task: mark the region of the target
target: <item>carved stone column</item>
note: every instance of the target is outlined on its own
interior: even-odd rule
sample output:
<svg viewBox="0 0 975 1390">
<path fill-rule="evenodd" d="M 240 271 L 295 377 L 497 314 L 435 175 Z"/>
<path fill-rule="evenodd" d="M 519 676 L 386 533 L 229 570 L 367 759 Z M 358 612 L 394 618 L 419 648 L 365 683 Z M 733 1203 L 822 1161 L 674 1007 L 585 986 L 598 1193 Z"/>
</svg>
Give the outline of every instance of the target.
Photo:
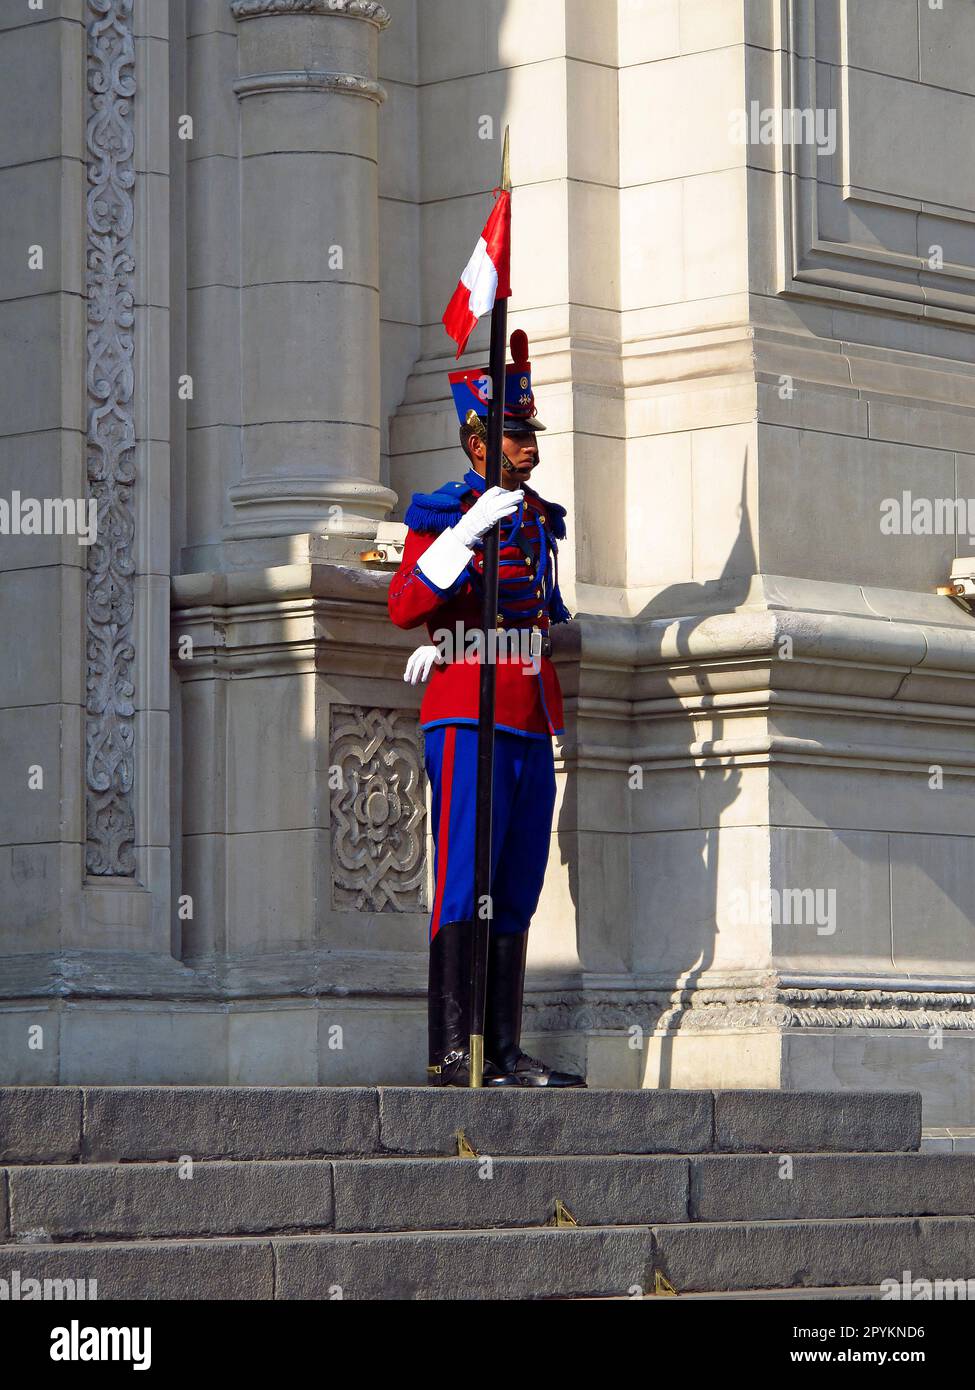
<svg viewBox="0 0 975 1390">
<path fill-rule="evenodd" d="M 379 32 L 390 20 L 384 8 L 373 0 L 232 0 L 232 11 L 239 24 L 239 77 L 234 87 L 240 102 L 242 285 L 241 305 L 242 477 L 229 493 L 235 510 L 235 535 L 266 536 L 312 533 L 370 534 L 395 502 L 394 494 L 380 484 L 377 112 L 385 94 L 376 80 Z"/>
</svg>

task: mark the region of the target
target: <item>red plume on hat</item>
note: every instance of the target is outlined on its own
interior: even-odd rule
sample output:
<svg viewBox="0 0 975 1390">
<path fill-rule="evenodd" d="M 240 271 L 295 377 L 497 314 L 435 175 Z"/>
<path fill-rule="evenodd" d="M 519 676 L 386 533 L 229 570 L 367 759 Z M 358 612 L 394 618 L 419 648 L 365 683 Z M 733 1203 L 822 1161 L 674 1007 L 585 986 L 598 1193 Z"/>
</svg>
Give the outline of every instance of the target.
<svg viewBox="0 0 975 1390">
<path fill-rule="evenodd" d="M 527 427 L 533 430 L 544 430 L 545 426 L 538 420 L 534 396 L 531 385 L 531 364 L 529 358 L 530 352 L 528 336 L 523 330 L 517 330 L 510 336 L 510 349 L 513 362 L 506 367 L 506 387 L 504 417 L 507 422 L 521 422 L 522 427 Z"/>
<path fill-rule="evenodd" d="M 529 349 L 529 344 L 527 335 L 524 330 L 517 330 L 511 336 L 510 345 L 514 367 L 520 372 L 530 370 Z"/>
</svg>

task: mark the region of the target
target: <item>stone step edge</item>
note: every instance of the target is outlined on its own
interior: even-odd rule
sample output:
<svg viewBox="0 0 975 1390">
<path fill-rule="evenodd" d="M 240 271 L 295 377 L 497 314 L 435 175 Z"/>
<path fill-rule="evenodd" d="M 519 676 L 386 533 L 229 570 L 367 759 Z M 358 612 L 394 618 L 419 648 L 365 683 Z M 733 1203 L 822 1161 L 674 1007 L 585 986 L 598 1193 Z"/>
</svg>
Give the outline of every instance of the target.
<svg viewBox="0 0 975 1390">
<path fill-rule="evenodd" d="M 634 1162 L 716 1160 L 732 1162 L 782 1157 L 786 1152 L 791 1159 L 826 1159 L 911 1161 L 950 1157 L 975 1164 L 975 1153 L 929 1153 L 917 1150 L 775 1150 L 747 1151 L 730 1150 L 593 1153 L 566 1152 L 527 1154 L 484 1151 L 473 1156 L 439 1153 L 389 1152 L 296 1155 L 292 1156 L 245 1156 L 227 1157 L 189 1154 L 194 1167 L 221 1168 L 303 1165 L 395 1164 L 476 1162 L 480 1159 L 489 1158 L 509 1164 L 579 1162 L 600 1163 L 627 1160 Z M 27 1171 L 87 1171 L 126 1169 L 158 1170 L 179 1166 L 181 1158 L 114 1159 L 101 1157 L 68 1162 L 56 1161 L 0 1161 L 0 1172 Z"/>
<path fill-rule="evenodd" d="M 150 1249 L 172 1246 L 249 1245 L 295 1241 L 335 1241 L 346 1243 L 389 1241 L 404 1243 L 423 1238 L 484 1239 L 507 1235 L 520 1237 L 528 1233 L 548 1233 L 553 1236 L 621 1232 L 669 1233 L 736 1230 L 741 1228 L 780 1230 L 786 1227 L 803 1228 L 865 1226 L 914 1226 L 920 1221 L 928 1223 L 975 1223 L 975 1215 L 936 1215 L 776 1219 L 715 1221 L 696 1221 L 564 1226 L 549 1225 L 517 1227 L 430 1229 L 399 1231 L 344 1232 L 327 1229 L 246 1234 L 226 1233 L 216 1235 L 140 1237 L 127 1240 L 116 1237 L 70 1240 L 0 1243 L 0 1254 L 40 1253 L 116 1247 L 120 1250 L 139 1248 Z"/>
<path fill-rule="evenodd" d="M 974 1209 L 963 1206 L 975 1168 L 975 1158 L 908 1155 L 909 1168 L 893 1167 L 902 1160 L 884 1152 L 880 1168 L 868 1170 L 875 1181 L 897 1180 L 899 1196 L 882 1204 L 845 1200 L 842 1192 L 859 1182 L 868 1155 L 808 1155 L 808 1164 L 823 1168 L 822 1200 L 780 1210 L 775 1201 L 742 1204 L 733 1193 L 726 1208 L 711 1200 L 702 1212 L 694 1182 L 703 1165 L 719 1183 L 743 1172 L 750 1182 L 775 1172 L 775 1155 L 513 1157 L 493 1159 L 499 1181 L 515 1183 L 515 1189 L 482 1210 L 466 1188 L 479 1160 L 453 1158 L 370 1160 L 223 1160 L 194 1164 L 194 1175 L 204 1192 L 186 1208 L 176 1196 L 181 1170 L 177 1162 L 115 1164 L 11 1165 L 0 1169 L 0 1246 L 62 1243 L 268 1237 L 295 1234 L 414 1234 L 421 1231 L 533 1230 L 549 1225 L 561 1196 L 581 1226 L 591 1228 L 729 1225 L 763 1220 L 777 1227 L 797 1221 L 970 1218 Z M 425 1197 L 426 1224 L 419 1212 L 403 1215 L 399 1203 L 414 1178 L 442 1192 L 444 1207 L 431 1207 Z M 649 1184 L 644 1202 L 594 1194 L 587 1186 L 622 1180 L 636 1191 Z M 87 1193 L 102 1211 L 81 1221 Z M 938 1200 L 928 1199 L 931 1168 L 936 1169 Z M 230 1192 L 238 1194 L 231 1208 L 226 1203 Z M 376 1183 L 386 1200 L 375 1201 Z M 516 1197 L 523 1186 L 524 1206 Z"/>
<path fill-rule="evenodd" d="M 522 1235 L 538 1232 L 566 1233 L 645 1232 L 649 1233 L 707 1229 L 716 1232 L 742 1227 L 776 1229 L 822 1225 L 844 1226 L 873 1223 L 933 1221 L 946 1222 L 968 1221 L 974 1219 L 963 1213 L 927 1213 L 909 1216 L 814 1218 L 767 1218 L 753 1220 L 632 1223 L 582 1224 L 558 1227 L 551 1222 L 513 1226 L 452 1227 L 401 1230 L 338 1231 L 331 1227 L 283 1227 L 271 1231 L 194 1234 L 177 1232 L 151 1237 L 143 1235 L 126 1236 L 117 1232 L 105 1235 L 84 1235 L 74 1239 L 62 1236 L 55 1241 L 8 1241 L 0 1235 L 0 1255 L 22 1252 L 72 1251 L 166 1247 L 186 1244 L 201 1245 L 241 1242 L 256 1246 L 263 1242 L 333 1238 L 347 1242 L 384 1239 L 403 1241 L 421 1237 Z"/>
<path fill-rule="evenodd" d="M 632 1152 L 708 1153 L 818 1151 L 910 1153 L 920 1150 L 921 1096 L 915 1092 L 643 1091 L 539 1091 L 535 1099 L 499 1092 L 421 1088 L 115 1087 L 0 1087 L 0 1162 L 134 1161 L 174 1157 L 190 1149 L 199 1158 L 446 1156 L 454 1150 L 458 1128 L 482 1151 L 530 1156 L 539 1149 Z"/>
<path fill-rule="evenodd" d="M 669 1295 L 645 1294 L 638 1299 L 627 1298 L 624 1294 L 582 1299 L 567 1298 L 559 1301 L 744 1301 L 752 1300 L 761 1301 L 846 1300 L 882 1301 L 883 1291 L 876 1285 L 845 1286 L 847 1285 L 829 1286 L 760 1289 L 721 1291 L 701 1291 Z"/>
<path fill-rule="evenodd" d="M 672 1150 L 602 1153 L 557 1152 L 534 1154 L 513 1153 L 496 1149 L 486 1149 L 477 1153 L 473 1161 L 479 1158 L 512 1161 L 628 1159 L 632 1160 L 722 1158 L 831 1158 L 854 1157 L 900 1159 L 940 1157 L 975 1158 L 975 1151 L 953 1149 L 887 1150 L 805 1150 L 783 1147 L 770 1150 L 712 1150 L 688 1151 Z M 275 1163 L 344 1163 L 414 1161 L 449 1162 L 458 1160 L 458 1155 L 440 1152 L 385 1151 L 376 1153 L 315 1153 L 290 1156 L 277 1155 L 223 1156 L 212 1154 L 188 1154 L 195 1165 L 215 1166 L 219 1164 L 247 1166 Z M 0 1170 L 49 1170 L 63 1168 L 90 1170 L 102 1167 L 128 1168 L 175 1166 L 181 1158 L 109 1158 L 101 1157 L 64 1163 L 63 1159 L 0 1160 Z"/>
</svg>

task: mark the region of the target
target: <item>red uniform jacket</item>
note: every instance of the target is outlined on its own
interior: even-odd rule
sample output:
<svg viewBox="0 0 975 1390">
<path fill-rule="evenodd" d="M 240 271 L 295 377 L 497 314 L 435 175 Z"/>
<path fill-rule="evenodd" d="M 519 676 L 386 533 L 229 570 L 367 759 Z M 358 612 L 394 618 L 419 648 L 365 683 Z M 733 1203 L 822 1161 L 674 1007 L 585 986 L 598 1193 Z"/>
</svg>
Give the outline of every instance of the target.
<svg viewBox="0 0 975 1390">
<path fill-rule="evenodd" d="M 526 487 L 524 504 L 517 514 L 501 522 L 496 703 L 496 728 L 531 736 L 544 738 L 563 731 L 562 695 L 556 671 L 547 655 L 531 655 L 532 629 L 537 630 L 535 649 L 548 634 L 551 624 L 570 620 L 558 589 L 556 540 L 565 536 L 564 508 L 544 501 Z M 421 709 L 421 724 L 424 729 L 447 724 L 477 724 L 480 660 L 471 635 L 480 630 L 482 550 L 479 542 L 457 580 L 442 588 L 423 570 L 423 557 L 436 540 L 471 507 L 484 487 L 484 479 L 472 470 L 461 483 L 450 483 L 433 494 L 416 494 L 406 516 L 409 529 L 402 562 L 389 588 L 389 612 L 394 624 L 406 630 L 425 623 L 432 642 L 454 658 L 433 668 Z"/>
</svg>

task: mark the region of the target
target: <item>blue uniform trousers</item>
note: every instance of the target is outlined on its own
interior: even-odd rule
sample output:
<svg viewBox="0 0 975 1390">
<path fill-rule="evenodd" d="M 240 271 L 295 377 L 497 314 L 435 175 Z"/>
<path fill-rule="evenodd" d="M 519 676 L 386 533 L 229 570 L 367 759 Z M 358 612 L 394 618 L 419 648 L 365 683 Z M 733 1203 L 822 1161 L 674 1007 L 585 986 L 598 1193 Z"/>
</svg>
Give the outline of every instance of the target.
<svg viewBox="0 0 975 1390">
<path fill-rule="evenodd" d="M 539 900 L 548 858 L 555 801 L 555 777 L 552 740 L 497 731 L 495 737 L 492 855 L 492 933 L 517 934 L 527 931 Z M 431 941 L 443 924 L 474 920 L 473 885 L 475 844 L 477 727 L 473 725 L 446 725 L 428 729 L 425 734 L 425 763 L 432 790 L 432 828 L 435 845 L 435 889 L 430 931 Z"/>
</svg>

